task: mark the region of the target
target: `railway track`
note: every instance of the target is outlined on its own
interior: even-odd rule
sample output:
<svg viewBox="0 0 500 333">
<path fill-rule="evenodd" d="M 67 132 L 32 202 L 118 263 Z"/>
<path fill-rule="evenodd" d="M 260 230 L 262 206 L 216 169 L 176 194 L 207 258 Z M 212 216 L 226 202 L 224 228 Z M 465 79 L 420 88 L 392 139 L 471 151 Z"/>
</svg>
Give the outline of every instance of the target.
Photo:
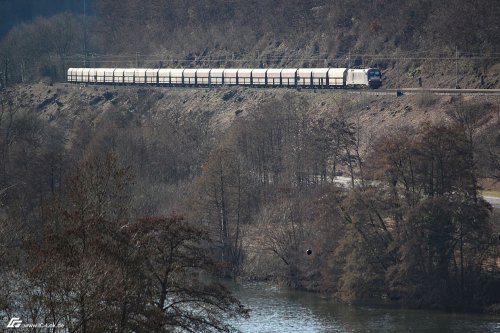
<svg viewBox="0 0 500 333">
<path fill-rule="evenodd" d="M 463 89 L 441 88 L 402 88 L 398 89 L 382 89 L 392 94 L 398 94 L 398 92 L 405 94 L 412 94 L 431 93 L 445 95 L 467 94 L 474 95 L 500 95 L 500 89 Z"/>
<path fill-rule="evenodd" d="M 241 85 L 232 85 L 214 86 L 210 88 L 205 86 L 170 86 L 166 87 L 149 84 L 134 84 L 126 85 L 100 84 L 96 85 L 90 84 L 74 84 L 65 82 L 63 83 L 55 83 L 55 85 L 68 87 L 73 85 L 83 87 L 101 87 L 128 88 L 133 87 L 171 89 L 210 89 L 229 88 L 233 87 L 237 88 L 241 87 L 251 89 L 263 90 L 267 89 L 271 90 L 278 89 L 298 89 L 302 91 L 330 91 L 335 93 L 340 92 L 344 93 L 361 94 L 384 95 L 407 95 L 427 93 L 442 95 L 500 95 L 500 89 L 464 89 L 442 88 L 403 88 L 397 89 L 393 88 L 367 89 L 330 89 L 285 87 L 281 88 L 277 87 L 257 87 Z"/>
</svg>

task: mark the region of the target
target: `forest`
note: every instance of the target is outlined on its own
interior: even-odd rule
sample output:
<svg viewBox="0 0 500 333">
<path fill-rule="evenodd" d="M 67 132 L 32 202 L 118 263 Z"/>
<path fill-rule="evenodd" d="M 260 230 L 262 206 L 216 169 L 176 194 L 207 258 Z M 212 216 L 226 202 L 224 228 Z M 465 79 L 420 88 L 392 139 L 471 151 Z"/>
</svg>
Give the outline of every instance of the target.
<svg viewBox="0 0 500 333">
<path fill-rule="evenodd" d="M 500 105 L 497 97 L 441 96 L 426 93 L 416 96 L 397 97 L 312 91 L 254 91 L 242 88 L 182 89 L 79 87 L 60 84 L 67 66 L 92 60 L 91 54 L 116 56 L 96 65 L 160 65 L 155 58 L 195 66 L 215 63 L 219 66 L 255 63 L 255 52 L 266 65 L 314 65 L 312 56 L 324 55 L 334 63 L 349 51 L 376 54 L 423 49 L 433 53 L 464 51 L 494 54 L 498 45 L 497 6 L 477 1 L 459 1 L 450 9 L 443 1 L 398 2 L 388 1 L 275 1 L 264 4 L 256 1 L 123 1 L 93 0 L 91 14 L 85 19 L 78 13 L 62 13 L 14 26 L 0 43 L 3 88 L 0 92 L 0 267 L 0 315 L 62 324 L 72 332 L 99 332 L 232 331 L 224 319 L 252 315 L 223 285 L 226 280 L 255 280 L 319 293 L 346 303 L 390 301 L 394 306 L 461 311 L 500 312 L 500 212 L 482 198 L 484 182 L 500 182 Z M 477 74 L 495 71 L 495 57 L 470 60 L 461 83 L 479 82 Z M 391 73 L 395 59 L 373 57 L 370 61 Z M 473 25 L 474 34 L 462 34 L 459 22 Z M 494 75 L 483 78 L 485 87 L 498 85 Z M 428 72 L 428 79 L 438 83 L 445 74 Z M 135 56 L 137 52 L 162 55 L 150 60 Z M 415 69 L 415 61 L 401 65 L 407 71 Z M 422 62 L 418 68 L 432 68 L 432 62 Z M 399 19 L 385 20 L 396 9 Z"/>
<path fill-rule="evenodd" d="M 497 22 L 500 10 L 494 1 L 456 0 L 451 7 L 447 1 L 426 0 L 422 1 L 364 0 L 314 1 L 283 0 L 263 1 L 223 0 L 191 1 L 167 0 L 141 1 L 89 0 L 87 14 L 83 17 L 81 8 L 61 2 L 58 9 L 74 9 L 51 16 L 40 16 L 29 22 L 22 22 L 10 30 L 0 42 L 0 58 L 3 86 L 21 82 L 37 82 L 42 79 L 62 81 L 68 67 L 189 67 L 194 66 L 217 67 L 272 66 L 312 67 L 374 66 L 383 69 L 386 82 L 395 85 L 396 64 L 399 60 L 402 83 L 408 85 L 417 73 L 427 82 L 446 87 L 455 81 L 455 58 L 459 56 L 460 84 L 465 87 L 498 87 L 498 50 L 500 32 Z M 46 8 L 56 10 L 55 5 Z"/>
</svg>

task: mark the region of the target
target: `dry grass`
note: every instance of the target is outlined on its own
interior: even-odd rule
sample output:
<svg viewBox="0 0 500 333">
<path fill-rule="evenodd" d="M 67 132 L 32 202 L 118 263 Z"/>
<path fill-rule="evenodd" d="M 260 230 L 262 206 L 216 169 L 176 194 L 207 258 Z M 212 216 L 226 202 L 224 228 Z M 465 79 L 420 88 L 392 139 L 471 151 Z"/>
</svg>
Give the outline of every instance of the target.
<svg viewBox="0 0 500 333">
<path fill-rule="evenodd" d="M 496 197 L 500 198 L 500 191 L 483 191 L 480 193 L 484 196 Z"/>
<path fill-rule="evenodd" d="M 423 92 L 417 95 L 416 102 L 417 106 L 421 107 L 422 108 L 426 108 L 434 106 L 438 101 L 439 100 L 437 96 L 433 93 L 429 91 L 423 91 Z"/>
</svg>

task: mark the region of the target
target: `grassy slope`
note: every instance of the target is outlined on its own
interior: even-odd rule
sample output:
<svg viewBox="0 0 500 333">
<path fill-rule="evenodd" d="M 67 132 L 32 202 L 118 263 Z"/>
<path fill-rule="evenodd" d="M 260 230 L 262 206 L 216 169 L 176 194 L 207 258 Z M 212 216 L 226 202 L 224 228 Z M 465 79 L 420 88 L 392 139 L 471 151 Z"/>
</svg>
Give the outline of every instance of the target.
<svg viewBox="0 0 500 333">
<path fill-rule="evenodd" d="M 16 102 L 21 109 L 34 109 L 55 125 L 71 130 L 76 121 L 98 121 L 105 113 L 134 113 L 138 119 L 149 116 L 160 117 L 164 115 L 185 118 L 199 117 L 208 122 L 210 129 L 216 136 L 227 128 L 238 117 L 244 117 L 267 101 L 281 101 L 289 98 L 302 102 L 314 118 L 329 118 L 342 111 L 363 128 L 364 135 L 371 138 L 383 135 L 395 127 L 406 126 L 416 126 L 424 122 L 439 122 L 446 118 L 445 113 L 458 97 L 435 95 L 431 96 L 407 95 L 400 97 L 393 95 L 371 93 L 367 94 L 361 91 L 318 90 L 270 89 L 260 89 L 239 87 L 206 89 L 202 88 L 151 88 L 91 86 L 85 87 L 63 84 L 51 86 L 43 84 L 35 84 L 11 88 L 5 93 L 17 96 Z M 494 107 L 500 105 L 498 96 L 467 96 L 463 99 L 469 103 L 488 103 Z"/>
</svg>

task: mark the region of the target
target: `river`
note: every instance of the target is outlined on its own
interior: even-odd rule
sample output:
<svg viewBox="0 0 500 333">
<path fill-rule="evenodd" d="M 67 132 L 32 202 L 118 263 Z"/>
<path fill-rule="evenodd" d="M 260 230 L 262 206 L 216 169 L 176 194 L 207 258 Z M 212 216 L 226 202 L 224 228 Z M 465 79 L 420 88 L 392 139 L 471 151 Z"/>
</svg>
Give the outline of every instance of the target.
<svg viewBox="0 0 500 333">
<path fill-rule="evenodd" d="M 373 306 L 356 306 L 340 305 L 317 294 L 286 290 L 260 283 L 239 284 L 232 287 L 235 294 L 251 311 L 251 319 L 232 321 L 233 325 L 244 333 L 291 333 L 295 332 L 308 333 L 316 332 L 327 333 L 333 332 L 350 333 L 397 333 L 407 332 L 430 333 L 487 333 L 500 332 L 500 316 L 493 316 L 470 314 L 461 314 L 429 311 L 386 308 Z"/>
</svg>

